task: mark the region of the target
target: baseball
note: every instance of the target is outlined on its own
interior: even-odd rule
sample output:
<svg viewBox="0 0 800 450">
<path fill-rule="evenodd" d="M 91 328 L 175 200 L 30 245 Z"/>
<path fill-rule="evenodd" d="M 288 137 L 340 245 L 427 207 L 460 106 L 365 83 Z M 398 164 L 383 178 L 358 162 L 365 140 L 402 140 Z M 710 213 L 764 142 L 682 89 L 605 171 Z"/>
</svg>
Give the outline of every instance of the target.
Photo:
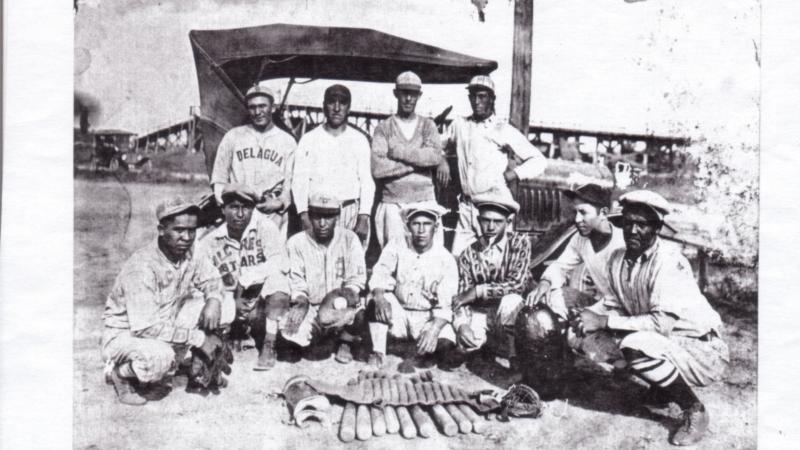
<svg viewBox="0 0 800 450">
<path fill-rule="evenodd" d="M 335 310 L 338 310 L 346 308 L 348 303 L 347 301 L 348 300 L 343 297 L 336 297 L 333 301 L 333 306 Z"/>
</svg>

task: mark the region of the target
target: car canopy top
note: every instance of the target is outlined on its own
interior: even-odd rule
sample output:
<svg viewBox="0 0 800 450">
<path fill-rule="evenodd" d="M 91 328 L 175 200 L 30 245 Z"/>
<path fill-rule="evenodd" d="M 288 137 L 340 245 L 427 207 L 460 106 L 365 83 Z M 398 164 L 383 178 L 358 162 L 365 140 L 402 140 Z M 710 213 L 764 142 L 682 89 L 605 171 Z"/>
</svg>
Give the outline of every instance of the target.
<svg viewBox="0 0 800 450">
<path fill-rule="evenodd" d="M 498 67 L 496 62 L 454 52 L 402 38 L 371 29 L 273 24 L 261 26 L 223 30 L 193 30 L 189 34 L 197 71 L 202 115 L 201 122 L 208 167 L 212 165 L 218 142 L 227 130 L 244 122 L 246 111 L 243 99 L 247 89 L 262 80 L 281 78 L 317 78 L 352 81 L 393 82 L 396 76 L 403 71 L 412 70 L 426 83 L 467 83 L 472 76 L 490 73 Z"/>
</svg>

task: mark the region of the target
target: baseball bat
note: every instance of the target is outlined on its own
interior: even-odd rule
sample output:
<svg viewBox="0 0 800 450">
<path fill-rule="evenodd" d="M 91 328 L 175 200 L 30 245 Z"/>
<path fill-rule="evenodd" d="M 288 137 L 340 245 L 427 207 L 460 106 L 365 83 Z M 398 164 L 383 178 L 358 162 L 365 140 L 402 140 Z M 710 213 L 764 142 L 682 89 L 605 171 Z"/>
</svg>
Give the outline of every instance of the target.
<svg viewBox="0 0 800 450">
<path fill-rule="evenodd" d="M 479 416 L 469 405 L 465 404 L 459 404 L 458 406 L 461 411 L 467 419 L 469 419 L 472 424 L 472 431 L 477 434 L 483 434 L 486 430 L 488 423 Z"/>
<path fill-rule="evenodd" d="M 369 407 L 370 417 L 371 415 L 372 433 L 375 436 L 382 436 L 386 434 L 386 422 L 385 422 L 383 409 L 373 405 Z"/>
<path fill-rule="evenodd" d="M 400 425 L 400 432 L 403 437 L 407 439 L 414 438 L 417 434 L 417 429 L 414 423 L 408 410 L 405 406 L 398 406 L 396 409 L 397 414 Z"/>
<path fill-rule="evenodd" d="M 384 417 L 386 428 L 386 432 L 390 434 L 398 433 L 400 429 L 400 425 L 398 417 L 397 412 L 394 407 L 390 406 L 384 407 Z"/>
<path fill-rule="evenodd" d="M 356 411 L 356 437 L 360 440 L 368 440 L 372 435 L 372 426 L 370 412 L 368 406 L 363 404 L 359 404 Z"/>
<path fill-rule="evenodd" d="M 356 408 L 355 404 L 349 402 L 345 404 L 340 423 L 339 437 L 344 442 L 351 442 L 355 439 L 356 429 L 355 431 L 356 421 Z"/>
<path fill-rule="evenodd" d="M 418 405 L 413 405 L 411 408 L 411 415 L 417 427 L 419 435 L 425 438 L 431 437 L 434 433 L 436 429 L 429 415 Z"/>
<path fill-rule="evenodd" d="M 447 404 L 445 408 L 458 425 L 460 432 L 465 434 L 472 432 L 472 423 L 461 411 L 456 404 Z"/>
<path fill-rule="evenodd" d="M 458 426 L 454 420 L 444 407 L 439 404 L 432 405 L 431 411 L 434 419 L 438 426 L 440 431 L 446 436 L 453 436 L 458 433 Z"/>
</svg>

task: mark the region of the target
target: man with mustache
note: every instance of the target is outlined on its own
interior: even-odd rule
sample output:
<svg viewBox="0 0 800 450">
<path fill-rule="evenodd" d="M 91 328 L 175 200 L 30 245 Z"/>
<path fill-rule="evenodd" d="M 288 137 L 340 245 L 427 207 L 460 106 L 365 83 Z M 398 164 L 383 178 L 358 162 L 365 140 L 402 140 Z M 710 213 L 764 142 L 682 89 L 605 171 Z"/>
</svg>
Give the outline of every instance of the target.
<svg viewBox="0 0 800 450">
<path fill-rule="evenodd" d="M 160 202 L 156 209 L 158 224 L 158 236 L 156 240 L 134 253 L 124 265 L 108 296 L 103 315 L 104 325 L 102 347 L 107 382 L 114 385 L 119 402 L 130 405 L 144 405 L 147 401 L 140 391 L 163 380 L 175 371 L 190 348 L 193 355 L 203 354 L 208 362 L 223 345 L 219 337 L 221 327 L 233 320 L 235 306 L 224 298 L 219 274 L 209 259 L 201 257 L 192 251 L 197 225 L 198 206 L 179 197 L 174 197 Z"/>
<path fill-rule="evenodd" d="M 530 143 L 526 137 L 511 125 L 498 119 L 495 113 L 495 92 L 494 83 L 489 76 L 481 75 L 472 78 L 468 86 L 469 99 L 473 114 L 468 117 L 455 119 L 447 131 L 448 147 L 454 146 L 457 157 L 460 182 L 462 192 L 459 199 L 459 218 L 452 247 L 453 254 L 457 255 L 481 234 L 478 220 L 478 211 L 474 198 L 491 191 L 499 191 L 510 194 L 509 184 L 519 180 L 531 179 L 543 173 L 548 162 L 540 151 Z"/>
<path fill-rule="evenodd" d="M 268 370 L 274 366 L 276 359 L 276 340 L 279 329 L 279 322 L 288 310 L 290 289 L 288 279 L 289 263 L 285 245 L 278 227 L 265 216 L 253 213 L 260 196 L 248 186 L 233 183 L 226 185 L 221 194 L 225 223 L 208 234 L 198 243 L 198 253 L 210 259 L 221 275 L 226 295 L 236 301 L 236 318 L 232 324 L 231 337 L 235 339 L 245 339 L 248 333 L 254 340 L 259 356 L 254 370 L 261 371 Z"/>
<path fill-rule="evenodd" d="M 474 198 L 478 212 L 478 221 L 481 231 L 481 237 L 466 248 L 457 259 L 459 270 L 459 292 L 453 300 L 454 315 L 453 324 L 457 334 L 457 342 L 464 352 L 475 352 L 488 342 L 494 352 L 496 362 L 507 369 L 511 367 L 511 359 L 514 355 L 514 324 L 518 313 L 523 306 L 523 297 L 529 289 L 530 277 L 531 243 L 527 236 L 510 230 L 510 217 L 519 210 L 519 205 L 511 196 L 507 189 L 503 191 L 493 191 Z"/>
<path fill-rule="evenodd" d="M 442 182 L 449 182 L 449 169 L 441 147 L 441 140 L 435 124 L 430 118 L 421 117 L 414 112 L 422 92 L 421 80 L 414 72 L 406 71 L 397 76 L 394 95 L 397 100 L 397 112 L 376 126 L 372 141 L 371 165 L 373 177 L 377 180 L 381 190 L 381 201 L 376 208 L 375 221 L 376 236 L 382 248 L 393 239 L 405 240 L 408 230 L 400 212 L 409 203 L 436 201 L 433 180 L 434 169 Z M 436 227 L 436 239 L 443 244 L 443 232 L 441 227 Z"/>
<path fill-rule="evenodd" d="M 386 352 L 387 332 L 394 338 L 415 341 L 416 350 L 413 356 L 405 359 L 398 369 L 402 372 L 413 372 L 415 366 L 430 367 L 436 358 L 444 365 L 451 359 L 455 349 L 455 337 L 452 327 L 452 299 L 458 288 L 458 270 L 453 256 L 434 237 L 439 226 L 439 218 L 446 210 L 433 201 L 408 204 L 402 211 L 410 234 L 391 241 L 384 248 L 378 261 L 373 269 L 369 284 L 372 294 L 367 310 L 373 352 L 367 362 L 376 369 L 382 368 Z"/>
<path fill-rule="evenodd" d="M 269 216 L 280 229 L 283 237 L 286 238 L 288 225 L 287 210 L 291 203 L 291 182 L 295 156 L 296 141 L 290 134 L 277 127 L 272 119 L 272 109 L 275 102 L 275 95 L 268 87 L 255 85 L 246 92 L 245 99 L 250 123 L 233 128 L 224 135 L 218 147 L 211 176 L 211 183 L 217 203 L 222 206 L 221 194 L 226 184 L 231 183 L 244 184 L 254 190 L 258 195 L 256 207 L 258 211 Z"/>
<path fill-rule="evenodd" d="M 336 360 L 344 365 L 353 360 L 352 347 L 360 342 L 365 325 L 363 303 L 360 296 L 366 284 L 366 269 L 363 249 L 357 235 L 351 230 L 337 226 L 342 208 L 339 200 L 328 195 L 316 194 L 309 199 L 307 211 L 311 229 L 296 234 L 288 240 L 287 245 L 290 261 L 291 306 L 282 329 L 282 334 L 284 338 L 302 347 L 307 347 L 321 338 L 332 337 L 338 341 Z"/>
<path fill-rule="evenodd" d="M 618 368 L 624 367 L 651 386 L 641 401 L 652 406 L 664 406 L 674 401 L 683 411 L 683 421 L 669 441 L 676 445 L 691 445 L 700 441 L 708 428 L 709 415 L 692 387 L 704 386 L 721 379 L 729 361 L 728 347 L 721 338 L 722 324 L 719 314 L 715 312 L 698 288 L 688 261 L 677 246 L 670 246 L 659 238 L 658 233 L 666 223 L 664 218 L 669 212 L 669 203 L 659 194 L 644 189 L 623 194 L 619 201 L 623 208 L 621 216 L 611 217 L 613 224 L 622 228 L 625 247 L 613 251 L 607 265 L 612 295 L 580 310 L 570 318 L 567 333 L 567 344 L 579 353 L 584 353 L 584 343 L 593 339 L 605 341 L 607 346 L 619 348 L 620 360 L 611 362 Z M 558 331 L 560 322 L 544 314 L 538 314 L 539 322 L 529 322 L 530 335 L 544 335 Z"/>
<path fill-rule="evenodd" d="M 362 245 L 367 248 L 370 230 L 370 216 L 375 194 L 375 188 L 370 169 L 370 145 L 366 135 L 356 128 L 349 125 L 347 121 L 351 104 L 351 95 L 349 89 L 342 85 L 336 84 L 325 89 L 323 106 L 326 122 L 302 136 L 298 146 L 292 185 L 294 201 L 302 222 L 303 230 L 311 230 L 308 203 L 311 196 L 324 194 L 339 199 L 341 203 L 341 210 L 338 222 L 340 226 L 354 231 L 361 241 Z"/>
</svg>

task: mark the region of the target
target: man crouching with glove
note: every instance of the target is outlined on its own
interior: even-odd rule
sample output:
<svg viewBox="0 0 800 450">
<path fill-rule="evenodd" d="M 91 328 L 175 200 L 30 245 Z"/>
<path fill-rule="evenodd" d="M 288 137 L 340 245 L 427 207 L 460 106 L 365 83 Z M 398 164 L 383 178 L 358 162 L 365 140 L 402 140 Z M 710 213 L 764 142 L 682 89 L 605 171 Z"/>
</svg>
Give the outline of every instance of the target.
<svg viewBox="0 0 800 450">
<path fill-rule="evenodd" d="M 338 343 L 336 361 L 345 364 L 353 360 L 352 346 L 361 342 L 364 315 L 360 294 L 366 283 L 366 271 L 363 248 L 357 235 L 352 231 L 336 226 L 341 210 L 340 201 L 325 195 L 313 195 L 309 200 L 308 210 L 312 229 L 293 235 L 287 242 L 290 264 L 291 305 L 281 325 L 281 333 L 284 338 L 302 347 L 308 347 L 314 341 L 325 336 L 336 336 Z"/>
<path fill-rule="evenodd" d="M 107 299 L 103 317 L 105 325 L 102 342 L 103 357 L 106 362 L 106 380 L 114 386 L 119 402 L 130 405 L 142 405 L 148 401 L 141 393 L 173 374 L 189 348 L 193 358 L 188 387 L 213 390 L 225 384 L 222 374 L 230 373 L 231 353 L 221 338 L 220 326 L 232 322 L 235 308 L 232 301 L 223 301 L 222 286 L 219 274 L 209 259 L 195 256 L 193 248 L 198 220 L 199 207 L 177 196 L 161 202 L 156 209 L 158 224 L 158 236 L 155 241 L 134 253 L 123 267 Z"/>
</svg>

